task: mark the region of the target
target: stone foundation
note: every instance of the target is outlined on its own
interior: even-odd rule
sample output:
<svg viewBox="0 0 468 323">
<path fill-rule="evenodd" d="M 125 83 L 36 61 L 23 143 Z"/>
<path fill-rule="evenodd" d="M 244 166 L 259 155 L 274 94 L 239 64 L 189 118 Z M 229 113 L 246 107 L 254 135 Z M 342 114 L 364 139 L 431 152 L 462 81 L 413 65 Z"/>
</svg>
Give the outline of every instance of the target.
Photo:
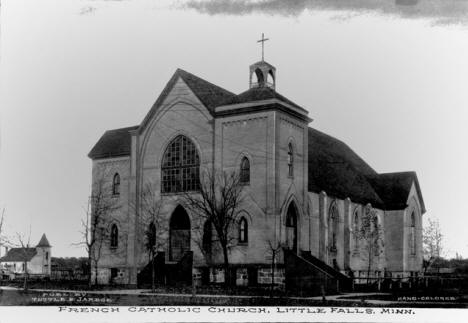
<svg viewBox="0 0 468 323">
<path fill-rule="evenodd" d="M 271 268 L 259 268 L 258 271 L 258 284 L 263 285 L 271 285 L 273 277 Z M 274 273 L 274 283 L 275 285 L 281 287 L 279 288 L 284 288 L 285 284 L 285 272 L 284 268 L 275 268 Z"/>
</svg>

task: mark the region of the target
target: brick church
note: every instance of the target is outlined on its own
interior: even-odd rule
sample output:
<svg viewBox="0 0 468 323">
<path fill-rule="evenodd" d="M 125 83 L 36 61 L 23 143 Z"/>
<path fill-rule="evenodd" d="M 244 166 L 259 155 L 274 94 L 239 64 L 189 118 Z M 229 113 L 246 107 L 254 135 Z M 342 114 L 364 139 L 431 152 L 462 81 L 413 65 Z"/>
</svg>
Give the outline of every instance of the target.
<svg viewBox="0 0 468 323">
<path fill-rule="evenodd" d="M 224 282 L 221 256 L 215 255 L 208 260 L 199 243 L 195 242 L 195 217 L 184 204 L 182 191 L 196 191 L 202 169 L 218 169 L 240 173 L 245 198 L 237 211 L 236 241 L 229 245 L 229 260 L 235 284 L 254 286 L 271 283 L 273 270 L 275 284 L 292 288 L 305 288 L 323 280 L 333 285 L 338 281 L 367 276 L 403 278 L 418 276 L 422 266 L 422 218 L 425 208 L 416 172 L 378 173 L 342 141 L 312 128 L 309 111 L 276 92 L 276 68 L 263 60 L 250 66 L 250 88 L 238 95 L 180 69 L 175 72 L 140 125 L 106 131 L 88 154 L 92 161 L 94 183 L 98 174 L 105 173 L 111 198 L 119 205 L 108 224 L 109 238 L 104 241 L 97 272 L 100 283 L 140 284 L 150 263 L 142 238 L 139 193 L 148 182 L 156 187 L 155 196 L 161 203 L 158 223 L 167 233 L 157 251 L 158 282 L 201 280 L 204 284 Z M 378 243 L 370 254 L 357 234 L 372 209 L 376 226 L 380 227 Z M 272 245 L 280 247 L 273 266 Z"/>
</svg>

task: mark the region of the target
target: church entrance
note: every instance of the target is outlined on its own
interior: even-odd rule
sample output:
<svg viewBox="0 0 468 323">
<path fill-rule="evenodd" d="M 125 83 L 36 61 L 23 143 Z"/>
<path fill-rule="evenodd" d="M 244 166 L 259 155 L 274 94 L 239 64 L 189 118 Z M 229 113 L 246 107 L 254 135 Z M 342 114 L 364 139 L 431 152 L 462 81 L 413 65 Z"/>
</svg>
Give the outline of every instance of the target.
<svg viewBox="0 0 468 323">
<path fill-rule="evenodd" d="M 297 213 L 296 208 L 294 204 L 294 202 L 291 202 L 288 209 L 286 219 L 286 243 L 287 247 L 295 253 L 297 253 L 298 249 L 297 236 Z"/>
<path fill-rule="evenodd" d="M 190 251 L 190 232 L 191 228 L 189 216 L 183 207 L 179 205 L 174 211 L 171 217 L 170 221 L 169 244 L 169 261 L 179 261 L 187 251 Z"/>
</svg>

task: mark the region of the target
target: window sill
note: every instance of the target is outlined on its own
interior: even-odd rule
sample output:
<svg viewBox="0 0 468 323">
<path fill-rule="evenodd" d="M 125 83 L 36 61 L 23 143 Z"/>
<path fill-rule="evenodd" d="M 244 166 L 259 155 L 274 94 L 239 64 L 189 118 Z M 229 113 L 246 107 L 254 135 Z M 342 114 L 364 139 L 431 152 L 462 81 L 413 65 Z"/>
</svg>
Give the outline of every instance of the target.
<svg viewBox="0 0 468 323">
<path fill-rule="evenodd" d="M 193 194 L 200 193 L 200 191 L 198 190 L 191 190 L 193 191 L 188 191 L 170 192 L 161 192 L 160 195 L 163 196 L 172 196 L 188 194 Z"/>
</svg>

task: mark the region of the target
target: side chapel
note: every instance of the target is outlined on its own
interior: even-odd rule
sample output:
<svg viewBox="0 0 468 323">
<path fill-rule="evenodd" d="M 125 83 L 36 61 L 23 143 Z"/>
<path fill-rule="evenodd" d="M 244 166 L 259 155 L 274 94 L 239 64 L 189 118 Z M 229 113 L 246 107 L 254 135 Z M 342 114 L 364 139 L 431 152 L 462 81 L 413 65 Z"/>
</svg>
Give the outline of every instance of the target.
<svg viewBox="0 0 468 323">
<path fill-rule="evenodd" d="M 276 68 L 263 60 L 250 66 L 249 90 L 235 94 L 181 69 L 176 71 L 142 122 L 136 126 L 106 131 L 88 154 L 92 161 L 93 180 L 104 169 L 112 196 L 120 206 L 109 224 L 110 237 L 103 247 L 97 274 L 101 283 L 140 284 L 149 263 L 139 229 L 138 195 L 145 183 L 153 183 L 157 188 L 155 193 L 162 203 L 159 225 L 165 226 L 167 237 L 156 255 L 159 274 L 168 277 L 158 279 L 167 283 L 171 280 L 190 282 L 192 278 L 208 283 L 224 282 L 221 256 L 213 255 L 208 259 L 194 240 L 194 215 L 185 207 L 181 191 L 197 191 L 201 170 L 214 168 L 239 172 L 244 188 L 245 199 L 237 214 L 237 240 L 229 248 L 229 257 L 236 285 L 252 285 L 271 284 L 272 258 L 269 244 L 283 246 L 274 264 L 274 280 L 279 285 L 297 286 L 306 275 L 338 280 L 367 275 L 368 263 L 362 241 L 356 238 L 364 216 L 372 209 L 381 232 L 378 245 L 372 253 L 372 277 L 404 277 L 418 276 L 422 265 L 422 215 L 426 212 L 416 172 L 378 173 L 343 142 L 309 126 L 312 120 L 308 111 L 276 92 Z"/>
</svg>

